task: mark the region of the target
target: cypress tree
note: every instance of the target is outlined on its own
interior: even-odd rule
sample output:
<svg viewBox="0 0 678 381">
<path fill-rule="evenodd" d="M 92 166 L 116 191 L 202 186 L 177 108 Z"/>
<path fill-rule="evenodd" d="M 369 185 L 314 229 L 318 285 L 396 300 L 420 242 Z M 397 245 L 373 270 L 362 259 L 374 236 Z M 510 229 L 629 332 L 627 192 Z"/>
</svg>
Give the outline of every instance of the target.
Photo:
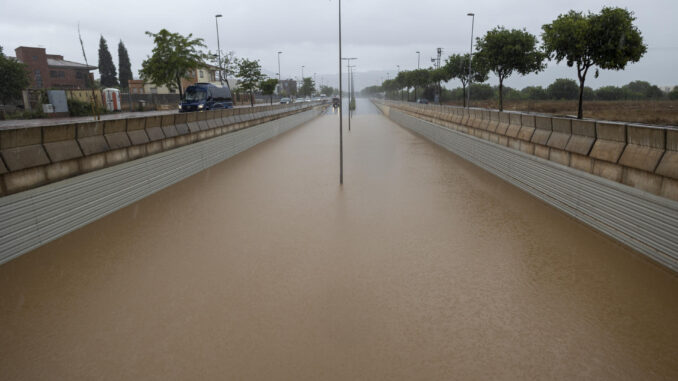
<svg viewBox="0 0 678 381">
<path fill-rule="evenodd" d="M 99 54 L 99 70 L 101 78 L 100 81 L 103 86 L 108 87 L 113 87 L 118 86 L 118 81 L 116 77 L 117 74 L 116 69 L 113 63 L 111 54 L 110 53 L 105 39 L 101 35 L 100 39 Z"/>
<path fill-rule="evenodd" d="M 133 79 L 133 75 L 131 69 L 131 64 L 129 59 L 128 52 L 125 46 L 121 40 L 118 45 L 119 69 L 119 74 L 120 84 L 122 88 L 128 88 L 128 81 Z"/>
</svg>

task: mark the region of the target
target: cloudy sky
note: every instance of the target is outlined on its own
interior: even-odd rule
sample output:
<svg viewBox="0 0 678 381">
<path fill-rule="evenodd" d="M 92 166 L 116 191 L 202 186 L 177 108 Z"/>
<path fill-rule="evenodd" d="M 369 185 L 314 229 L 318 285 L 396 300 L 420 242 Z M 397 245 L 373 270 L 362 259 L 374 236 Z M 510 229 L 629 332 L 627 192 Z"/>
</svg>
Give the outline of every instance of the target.
<svg viewBox="0 0 678 381">
<path fill-rule="evenodd" d="M 152 47 L 152 40 L 143 33 L 162 29 L 202 37 L 211 50 L 216 50 L 215 14 L 221 13 L 220 32 L 222 50 L 233 50 L 237 56 L 259 59 L 268 75 L 277 73 L 277 51 L 283 51 L 281 62 L 283 77 L 300 77 L 303 64 L 306 76 L 317 73 L 317 81 L 337 86 L 337 0 L 313 0 L 171 1 L 127 1 L 33 0 L 28 7 L 24 2 L 0 0 L 0 44 L 10 56 L 17 46 L 42 46 L 51 54 L 62 54 L 67 60 L 83 61 L 77 35 L 77 26 L 79 22 L 90 64 L 96 65 L 99 35 L 105 36 L 117 66 L 117 43 L 121 39 L 128 48 L 135 76 Z M 428 67 L 437 47 L 443 48 L 443 55 L 468 52 L 470 46 L 471 18 L 465 15 L 469 12 L 476 12 L 475 31 L 476 37 L 499 24 L 509 28 L 525 28 L 533 34 L 540 34 L 542 25 L 571 9 L 598 11 L 603 5 L 625 7 L 634 12 L 648 48 L 646 57 L 621 72 L 602 71 L 599 79 L 591 79 L 586 83 L 595 88 L 606 85 L 621 85 L 636 79 L 649 81 L 660 86 L 678 85 L 678 71 L 674 68 L 678 59 L 678 27 L 675 23 L 678 7 L 677 0 L 571 0 L 567 1 L 537 0 L 477 0 L 472 2 L 447 0 L 343 0 L 343 40 L 344 56 L 358 57 L 356 88 L 372 85 L 396 73 L 398 64 L 403 70 L 417 68 L 417 51 L 422 51 L 421 66 Z M 538 75 L 510 77 L 505 84 L 519 88 L 530 85 L 549 85 L 556 77 L 577 78 L 574 70 L 552 62 L 546 71 Z M 447 87 L 459 86 L 453 80 Z"/>
</svg>

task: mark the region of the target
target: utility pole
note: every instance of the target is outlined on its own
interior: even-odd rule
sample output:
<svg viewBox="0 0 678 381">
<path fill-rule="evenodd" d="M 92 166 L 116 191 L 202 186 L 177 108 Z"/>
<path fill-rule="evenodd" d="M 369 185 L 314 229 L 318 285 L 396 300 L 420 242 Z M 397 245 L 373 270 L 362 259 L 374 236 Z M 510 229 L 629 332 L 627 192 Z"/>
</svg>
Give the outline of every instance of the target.
<svg viewBox="0 0 678 381">
<path fill-rule="evenodd" d="M 419 71 L 420 67 L 420 55 L 421 55 L 420 51 L 415 52 L 418 54 L 418 63 L 417 68 Z M 417 102 L 417 88 L 416 83 L 414 87 L 415 93 L 415 102 Z M 409 94 L 408 96 L 408 101 L 409 99 Z"/>
<path fill-rule="evenodd" d="M 349 75 L 349 84 L 348 82 L 349 88 L 349 93 L 350 91 L 350 62 L 351 60 L 355 60 L 358 58 L 352 57 L 348 58 L 340 58 L 343 60 L 347 61 L 347 71 Z M 350 102 L 351 101 L 350 92 L 349 94 L 349 132 L 351 129 L 350 117 L 351 113 Z M 341 85 L 340 87 L 340 94 L 341 92 Z"/>
<path fill-rule="evenodd" d="M 340 99 L 339 106 L 340 114 L 339 123 L 340 145 L 340 185 L 343 185 L 343 130 L 342 126 L 343 112 L 342 87 L 342 47 L 341 16 L 341 0 L 338 0 L 338 8 L 339 42 L 339 95 Z"/>
<path fill-rule="evenodd" d="M 281 71 L 280 60 L 280 56 L 283 52 L 282 51 L 278 51 L 277 53 L 278 61 L 278 74 L 279 80 L 278 85 L 280 90 L 279 91 L 279 95 L 281 95 L 283 88 L 281 80 Z"/>
<path fill-rule="evenodd" d="M 468 92 L 467 107 L 470 108 L 470 95 L 471 91 L 472 73 L 472 60 L 473 42 L 473 38 L 474 24 L 475 14 L 473 13 L 468 13 L 467 16 L 471 16 L 472 18 L 471 40 L 471 45 L 469 57 L 469 65 Z"/>
</svg>

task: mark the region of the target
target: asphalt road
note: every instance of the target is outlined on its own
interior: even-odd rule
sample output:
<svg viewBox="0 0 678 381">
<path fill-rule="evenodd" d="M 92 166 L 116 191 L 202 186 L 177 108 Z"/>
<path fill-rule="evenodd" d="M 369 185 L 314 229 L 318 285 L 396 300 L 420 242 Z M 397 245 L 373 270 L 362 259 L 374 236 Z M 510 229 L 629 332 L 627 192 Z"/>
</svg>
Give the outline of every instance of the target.
<svg viewBox="0 0 678 381">
<path fill-rule="evenodd" d="M 514 187 L 387 120 L 369 104 L 361 101 L 350 132 L 345 131 L 345 185 L 338 186 L 338 118 L 333 112 L 264 143 L 0 267 L 0 379 L 88 379 L 375 380 L 483 380 L 494 379 L 631 380 L 678 380 L 678 277 Z"/>
</svg>

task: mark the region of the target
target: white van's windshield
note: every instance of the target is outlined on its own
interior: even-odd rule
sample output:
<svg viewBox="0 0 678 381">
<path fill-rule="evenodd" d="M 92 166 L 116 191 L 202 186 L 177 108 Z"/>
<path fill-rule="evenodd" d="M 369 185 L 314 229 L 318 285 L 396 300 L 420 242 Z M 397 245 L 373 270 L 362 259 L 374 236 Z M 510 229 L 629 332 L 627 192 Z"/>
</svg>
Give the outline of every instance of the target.
<svg viewBox="0 0 678 381">
<path fill-rule="evenodd" d="M 185 96 L 185 100 L 191 102 L 199 101 L 203 100 L 207 98 L 207 94 L 206 90 L 199 88 L 193 87 L 189 87 L 186 91 Z"/>
</svg>

